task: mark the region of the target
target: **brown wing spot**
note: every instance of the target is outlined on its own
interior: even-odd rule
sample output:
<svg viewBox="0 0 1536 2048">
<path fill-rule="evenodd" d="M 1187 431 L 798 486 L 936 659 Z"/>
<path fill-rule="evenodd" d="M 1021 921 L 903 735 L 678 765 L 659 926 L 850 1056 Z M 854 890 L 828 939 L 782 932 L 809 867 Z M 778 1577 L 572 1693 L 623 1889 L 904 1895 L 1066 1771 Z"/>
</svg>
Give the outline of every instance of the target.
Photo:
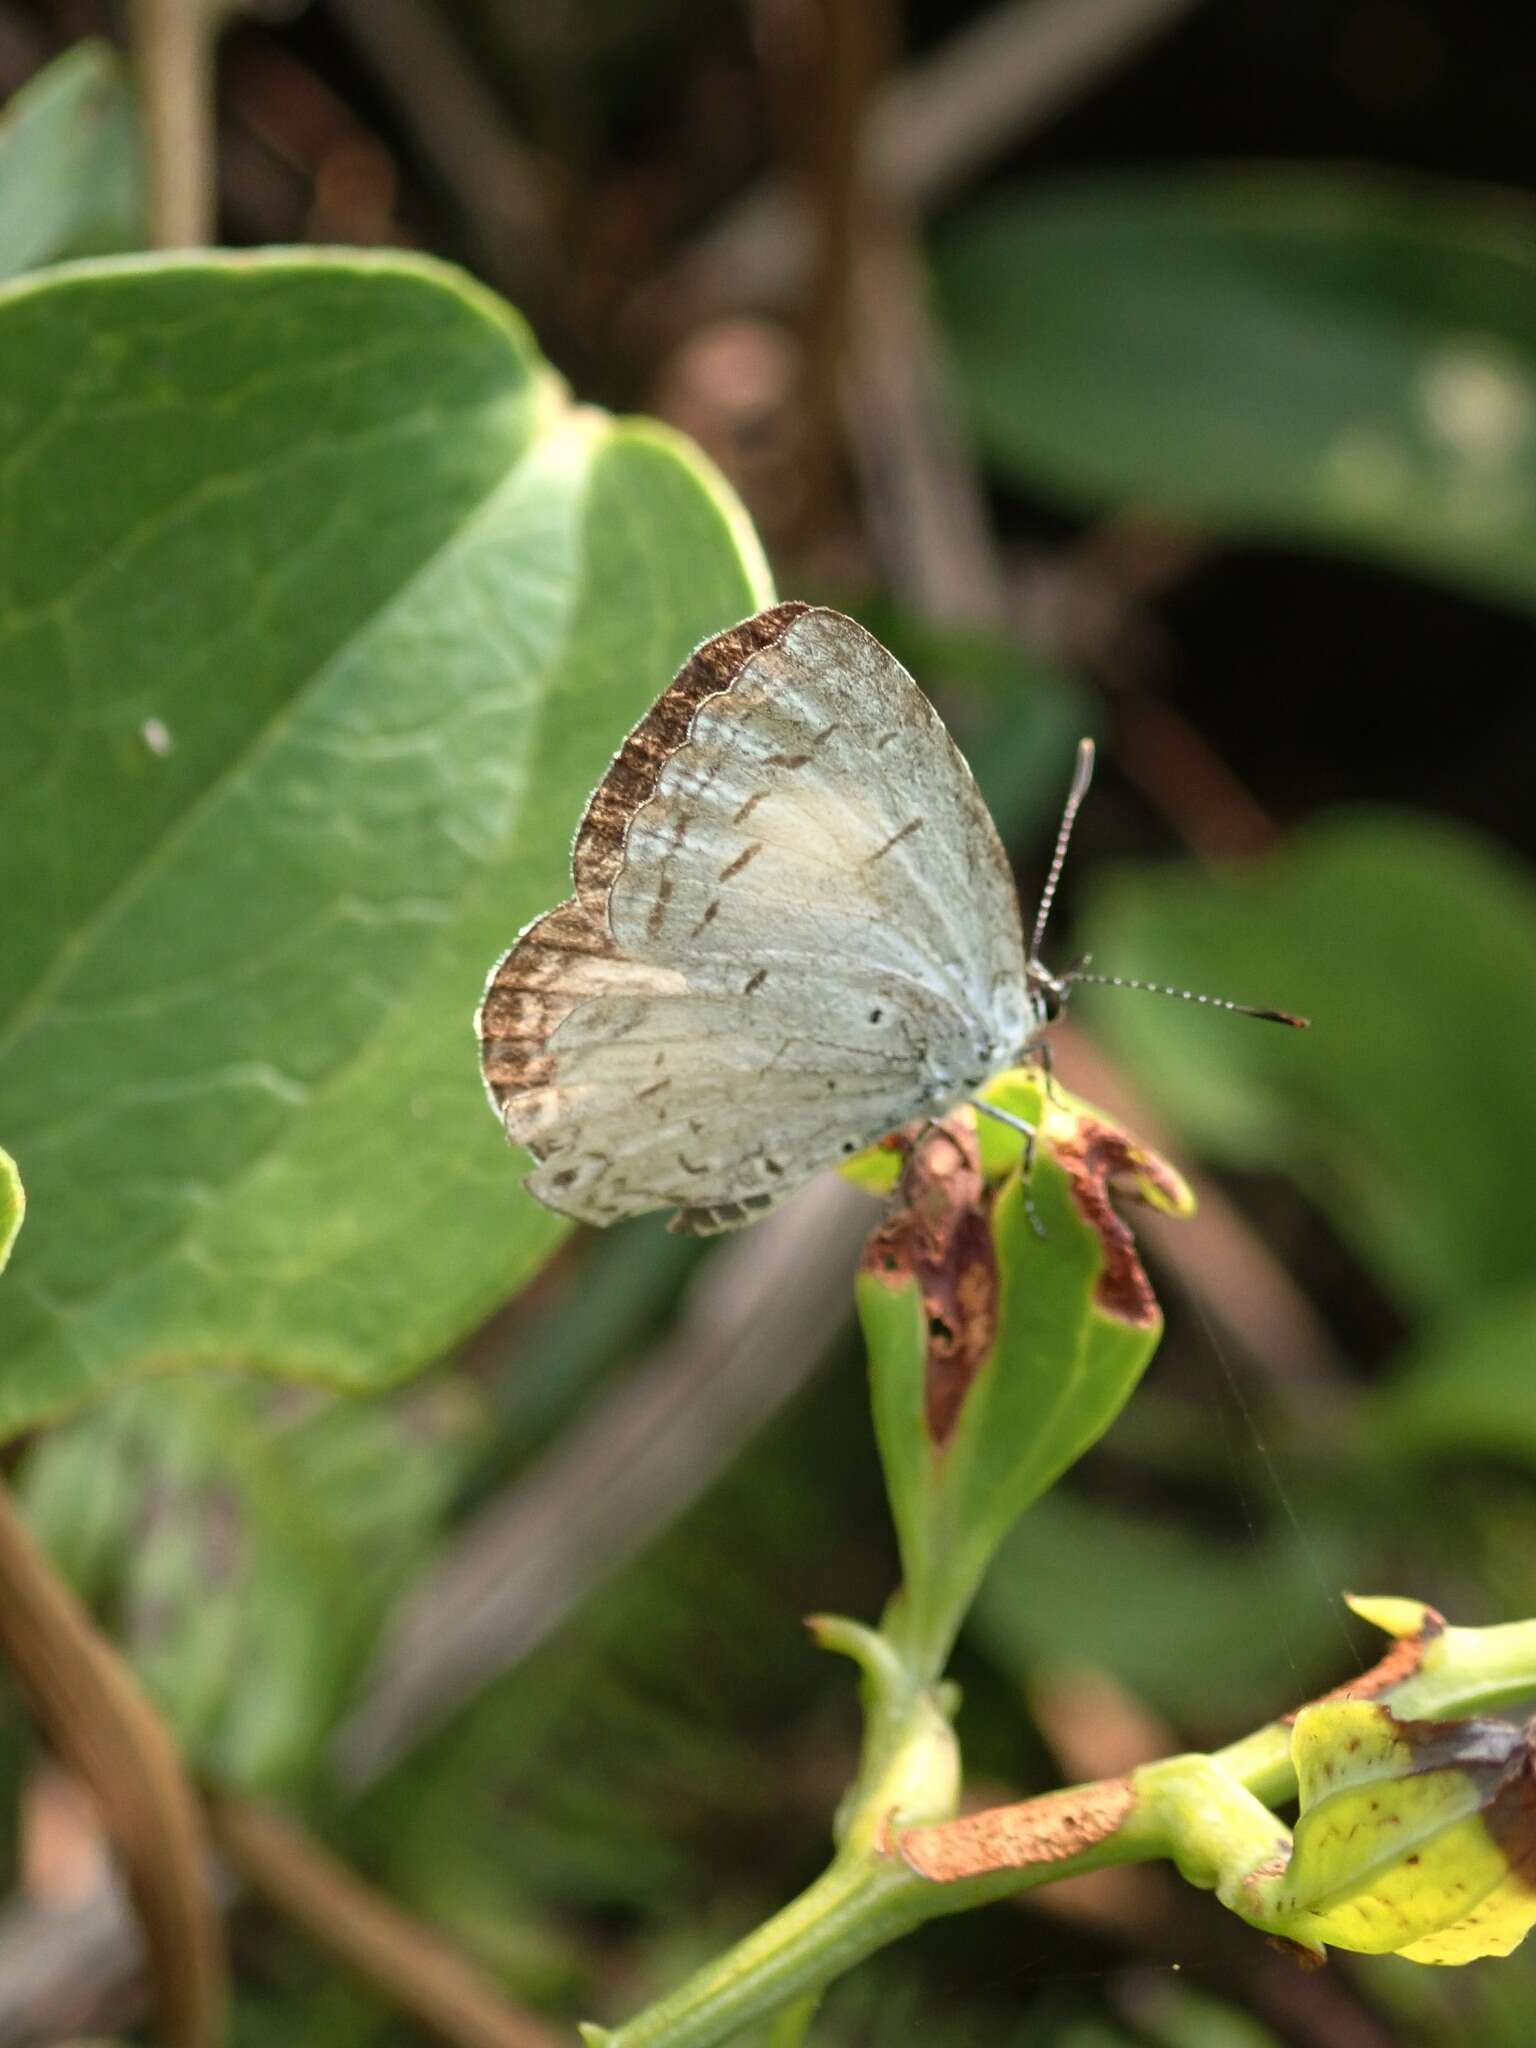
<svg viewBox="0 0 1536 2048">
<path fill-rule="evenodd" d="M 721 871 L 718 879 L 722 882 L 728 881 L 740 873 L 759 854 L 764 850 L 762 842 L 755 842 L 750 844 Z"/>
<path fill-rule="evenodd" d="M 739 824 L 745 821 L 757 806 L 766 799 L 770 792 L 766 788 L 754 792 L 746 798 L 733 815 L 733 822 Z"/>
<path fill-rule="evenodd" d="M 676 1156 L 679 1164 L 687 1173 L 697 1176 L 705 1174 L 708 1170 L 706 1165 L 693 1163 L 684 1155 L 679 1152 Z"/>
<path fill-rule="evenodd" d="M 820 747 L 832 734 L 840 729 L 841 721 L 834 721 L 812 736 L 811 743 L 813 748 Z"/>
<path fill-rule="evenodd" d="M 669 1221 L 668 1229 L 677 1234 L 706 1235 L 736 1227 L 749 1220 L 749 1213 L 740 1203 L 725 1202 L 710 1206 L 681 1206 Z"/>
<path fill-rule="evenodd" d="M 709 903 L 695 925 L 691 936 L 698 937 L 718 915 L 720 910 L 720 901 L 717 897 Z"/>
<path fill-rule="evenodd" d="M 881 858 L 898 844 L 918 831 L 922 828 L 924 820 L 920 817 L 910 820 L 889 837 L 886 842 L 866 858 L 865 865 L 871 865 Z"/>
<path fill-rule="evenodd" d="M 636 1100 L 646 1100 L 654 1097 L 672 1086 L 671 1077 L 665 1077 L 636 1091 Z"/>
<path fill-rule="evenodd" d="M 875 751 L 883 751 L 886 746 L 893 743 L 901 737 L 901 729 L 897 728 L 883 734 L 875 743 Z"/>
<path fill-rule="evenodd" d="M 808 764 L 812 757 L 810 753 L 775 754 L 764 757 L 763 765 L 788 771 L 797 770 Z"/>
<path fill-rule="evenodd" d="M 637 809 L 653 794 L 665 764 L 685 742 L 698 709 L 706 699 L 732 688 L 753 656 L 780 640 L 793 622 L 810 608 L 800 602 L 773 607 L 704 642 L 683 666 L 674 681 L 629 734 L 604 779 L 590 800 L 578 831 L 573 858 L 573 874 L 579 898 L 591 904 L 605 897 L 621 870 L 626 833 Z"/>
<path fill-rule="evenodd" d="M 750 995 L 765 982 L 768 972 L 766 968 L 759 968 L 750 976 L 743 989 L 743 994 Z"/>
<path fill-rule="evenodd" d="M 653 940 L 659 937 L 667 906 L 673 894 L 673 882 L 669 872 L 663 868 L 659 881 L 656 896 L 647 915 L 647 934 Z"/>
</svg>

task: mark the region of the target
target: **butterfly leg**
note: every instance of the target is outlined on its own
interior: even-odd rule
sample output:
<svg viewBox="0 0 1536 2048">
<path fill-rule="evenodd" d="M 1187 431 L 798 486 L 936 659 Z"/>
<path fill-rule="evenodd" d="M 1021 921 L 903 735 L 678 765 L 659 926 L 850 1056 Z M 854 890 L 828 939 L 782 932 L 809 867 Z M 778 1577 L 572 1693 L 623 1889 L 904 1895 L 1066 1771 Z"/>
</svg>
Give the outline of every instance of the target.
<svg viewBox="0 0 1536 2048">
<path fill-rule="evenodd" d="M 1042 1039 L 1030 1049 L 1030 1055 L 1044 1077 L 1044 1091 L 1048 1100 L 1058 1107 L 1062 1106 L 1061 1099 L 1056 1090 L 1054 1076 L 1054 1049 L 1051 1041 L 1047 1038 Z"/>
<path fill-rule="evenodd" d="M 978 1097 L 972 1099 L 972 1107 L 1022 1134 L 1025 1140 L 1022 1164 L 1022 1175 L 1026 1182 L 1032 1174 L 1039 1132 L 1034 1125 Z M 1035 1234 L 1043 1240 L 1047 1234 L 1037 1214 L 1031 1197 L 1026 1190 L 1024 1197 L 1025 1213 Z"/>
</svg>

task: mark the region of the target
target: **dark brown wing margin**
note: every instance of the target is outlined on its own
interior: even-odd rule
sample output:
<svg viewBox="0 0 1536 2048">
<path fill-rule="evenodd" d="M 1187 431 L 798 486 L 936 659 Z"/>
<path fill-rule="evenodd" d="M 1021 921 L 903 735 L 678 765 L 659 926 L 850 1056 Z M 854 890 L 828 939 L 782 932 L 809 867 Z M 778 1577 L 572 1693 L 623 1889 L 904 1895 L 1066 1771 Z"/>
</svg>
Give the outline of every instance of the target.
<svg viewBox="0 0 1536 2048">
<path fill-rule="evenodd" d="M 793 621 L 812 608 L 801 602 L 789 602 L 770 608 L 701 644 L 652 708 L 632 730 L 588 804 L 576 837 L 571 866 L 577 894 L 584 905 L 600 914 L 621 867 L 629 825 L 637 810 L 652 796 L 665 763 L 685 744 L 696 712 L 705 700 L 730 688 L 749 659 L 780 639 Z"/>
<path fill-rule="evenodd" d="M 548 912 L 527 928 L 494 968 L 475 1019 L 485 1083 L 497 1108 L 506 1120 L 517 1097 L 547 1086 L 554 1078 L 554 1058 L 547 1050 L 548 1037 L 584 994 L 597 992 L 595 987 L 582 987 L 585 979 L 614 949 L 602 927 L 572 898 Z"/>
<path fill-rule="evenodd" d="M 623 971 L 606 922 L 607 896 L 622 867 L 625 841 L 634 812 L 653 794 L 664 765 L 686 741 L 697 710 L 705 700 L 730 688 L 750 658 L 776 642 L 809 605 L 791 601 L 765 611 L 701 644 L 672 683 L 630 733 L 586 808 L 576 839 L 571 863 L 577 894 L 531 924 L 493 970 L 475 1020 L 486 1086 L 512 1140 L 543 1156 L 537 1132 L 549 1122 L 556 1061 L 547 1046 L 552 1033 L 577 1004 L 621 983 Z"/>
</svg>

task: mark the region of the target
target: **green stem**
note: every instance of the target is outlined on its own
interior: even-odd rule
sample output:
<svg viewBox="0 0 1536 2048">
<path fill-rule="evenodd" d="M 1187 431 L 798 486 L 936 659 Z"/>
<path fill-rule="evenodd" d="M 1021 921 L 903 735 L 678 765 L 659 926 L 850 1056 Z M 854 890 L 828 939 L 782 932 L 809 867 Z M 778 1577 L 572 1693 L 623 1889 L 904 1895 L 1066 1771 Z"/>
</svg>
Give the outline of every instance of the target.
<svg viewBox="0 0 1536 2048">
<path fill-rule="evenodd" d="M 917 1692 L 890 1645 L 852 1622 L 818 1622 L 819 1639 L 859 1658 L 874 1723 L 857 1801 L 848 1814 L 843 1847 L 826 1872 L 800 1897 L 661 2001 L 616 2030 L 583 2029 L 590 2048 L 715 2048 L 738 2031 L 825 1987 L 847 1969 L 921 1923 L 1107 1865 L 1157 1859 L 1169 1853 L 1166 1827 L 1158 1815 L 1132 1809 L 1116 1833 L 1074 1857 L 942 1884 L 920 1877 L 880 1847 L 884 1819 L 900 1802 L 889 1794 L 924 1787 L 942 1809 L 948 1798 L 939 1790 L 948 1768 L 934 1723 L 938 1708 L 932 1690 Z M 1536 1621 L 1483 1630 L 1449 1629 L 1428 1648 L 1419 1671 L 1377 1695 L 1403 1717 L 1445 1718 L 1495 1709 L 1536 1689 Z M 1288 1725 L 1277 1720 L 1217 1753 L 1214 1761 L 1238 1783 L 1272 1806 L 1295 1794 Z M 905 1743 L 895 1722 L 896 1702 L 904 1698 L 913 1712 Z M 913 1764 L 925 1754 L 929 1759 L 927 1779 Z"/>
<path fill-rule="evenodd" d="M 850 1853 L 839 1857 L 801 1896 L 668 1996 L 625 2025 L 598 2038 L 609 2048 L 699 2048 L 722 2041 L 785 2004 L 823 1987 L 851 1966 L 920 1922 L 930 1909 L 920 1896 L 932 1888 L 894 1861 Z"/>
</svg>

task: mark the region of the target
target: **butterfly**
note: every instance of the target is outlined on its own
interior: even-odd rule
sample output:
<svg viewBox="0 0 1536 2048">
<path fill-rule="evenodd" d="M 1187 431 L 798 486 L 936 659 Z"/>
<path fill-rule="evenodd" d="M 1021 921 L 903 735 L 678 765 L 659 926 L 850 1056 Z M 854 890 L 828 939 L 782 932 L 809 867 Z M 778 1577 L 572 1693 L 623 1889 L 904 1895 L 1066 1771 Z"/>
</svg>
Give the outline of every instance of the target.
<svg viewBox="0 0 1536 2048">
<path fill-rule="evenodd" d="M 820 1172 L 915 1119 L 937 1119 L 1034 1054 L 1078 972 L 1057 978 L 1036 957 L 1074 816 L 1092 772 L 1092 742 L 1084 742 L 1029 947 L 1006 854 L 969 769 L 934 709 L 903 666 L 859 624 L 834 610 L 788 601 L 705 641 L 627 738 L 588 804 L 573 843 L 573 896 L 528 925 L 492 970 L 476 1019 L 485 1087 L 510 1139 L 534 1155 L 526 1186 L 546 1206 L 594 1225 L 671 1207 L 673 1229 L 707 1235 L 753 1221 Z"/>
</svg>

